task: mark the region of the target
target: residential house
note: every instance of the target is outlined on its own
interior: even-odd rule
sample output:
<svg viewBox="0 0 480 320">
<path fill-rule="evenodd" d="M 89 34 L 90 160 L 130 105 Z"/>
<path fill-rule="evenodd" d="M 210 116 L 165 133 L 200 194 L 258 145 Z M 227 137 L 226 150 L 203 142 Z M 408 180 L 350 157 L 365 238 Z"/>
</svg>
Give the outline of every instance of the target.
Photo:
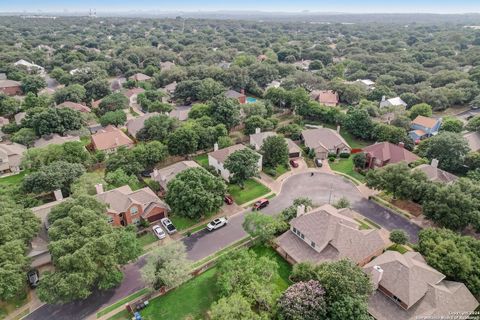
<svg viewBox="0 0 480 320">
<path fill-rule="evenodd" d="M 20 95 L 23 93 L 22 88 L 22 86 L 20 82 L 11 80 L 0 80 L 0 93 L 4 93 L 6 95 L 11 96 Z"/>
<path fill-rule="evenodd" d="M 413 141 L 417 143 L 421 140 L 437 134 L 438 134 L 442 122 L 442 118 L 437 118 L 427 117 L 419 115 L 411 123 L 411 131 L 409 132 L 409 136 Z"/>
<path fill-rule="evenodd" d="M 468 132 L 463 135 L 463 136 L 467 141 L 469 147 L 471 151 L 477 152 L 480 151 L 480 132 L 476 131 L 474 132 Z"/>
<path fill-rule="evenodd" d="M 455 182 L 458 178 L 457 176 L 438 168 L 438 163 L 440 162 L 436 159 L 433 159 L 431 163 L 432 164 L 422 164 L 414 168 L 414 170 L 418 170 L 424 172 L 428 179 L 433 182 L 439 182 L 443 183 L 448 184 Z"/>
<path fill-rule="evenodd" d="M 269 131 L 263 132 L 261 132 L 260 128 L 256 128 L 256 129 L 255 133 L 250 135 L 250 145 L 254 147 L 255 150 L 260 150 L 263 145 L 264 140 L 268 137 L 272 136 L 276 136 L 278 135 L 274 132 Z M 290 139 L 286 138 L 285 139 L 286 143 L 287 142 L 288 147 L 289 157 L 293 158 L 300 157 L 301 153 L 301 148 Z"/>
<path fill-rule="evenodd" d="M 224 180 L 229 181 L 230 175 L 231 175 L 228 169 L 224 168 L 224 164 L 227 158 L 232 154 L 237 151 L 247 148 L 247 147 L 241 144 L 237 144 L 232 146 L 221 149 L 218 149 L 218 144 L 215 144 L 213 152 L 208 153 L 208 161 L 209 165 L 215 168 L 215 169 L 221 176 Z M 262 156 L 259 154 L 260 157 L 258 161 L 258 171 L 262 171 Z"/>
<path fill-rule="evenodd" d="M 111 125 L 106 127 L 99 130 L 94 134 L 91 137 L 93 148 L 96 150 L 104 151 L 108 153 L 116 151 L 116 149 L 123 146 L 128 148 L 133 146 L 134 142 L 121 130 Z"/>
<path fill-rule="evenodd" d="M 167 191 L 167 186 L 170 181 L 176 177 L 176 175 L 182 172 L 187 169 L 192 168 L 201 168 L 195 161 L 188 160 L 190 161 L 181 161 L 160 169 L 154 169 L 151 174 L 151 178 L 159 183 L 161 187 L 165 191 Z"/>
<path fill-rule="evenodd" d="M 15 122 L 17 125 L 21 125 L 22 124 L 22 120 L 26 117 L 26 112 L 20 112 L 16 114 L 15 113 L 14 118 Z"/>
<path fill-rule="evenodd" d="M 401 106 L 404 108 L 406 108 L 408 106 L 406 102 L 405 102 L 399 97 L 392 98 L 388 99 L 387 100 L 385 96 L 383 96 L 381 101 L 380 104 L 380 108 L 387 107 L 397 106 Z"/>
<path fill-rule="evenodd" d="M 403 142 L 398 145 L 387 142 L 381 142 L 363 148 L 363 152 L 366 154 L 367 162 L 367 168 L 376 169 L 374 168 L 382 167 L 388 164 L 392 164 L 402 162 L 404 162 L 408 164 L 417 160 L 421 158 L 404 148 Z"/>
<path fill-rule="evenodd" d="M 69 101 L 66 101 L 62 103 L 58 105 L 57 104 L 57 108 L 66 108 L 84 113 L 88 113 L 92 110 L 88 107 L 79 103 L 77 103 Z"/>
<path fill-rule="evenodd" d="M 138 224 L 143 220 L 153 222 L 161 219 L 167 216 L 170 209 L 168 205 L 161 200 L 151 189 L 147 187 L 134 191 L 127 185 L 108 191 L 104 191 L 102 184 L 96 184 L 97 195 L 97 199 L 107 205 L 108 222 L 114 226 L 125 226 L 133 224 Z"/>
<path fill-rule="evenodd" d="M 151 77 L 142 73 L 137 73 L 129 77 L 129 80 L 131 80 L 139 82 L 149 81 L 151 78 Z"/>
<path fill-rule="evenodd" d="M 279 88 L 281 86 L 281 82 L 276 80 L 273 80 L 273 81 L 268 84 L 267 84 L 266 88 L 267 90 L 271 88 Z"/>
<path fill-rule="evenodd" d="M 155 112 L 151 112 L 153 113 L 148 113 L 129 120 L 127 121 L 126 126 L 128 132 L 132 137 L 136 137 L 137 133 L 142 129 L 143 129 L 145 121 L 151 117 L 159 115 L 159 113 Z"/>
<path fill-rule="evenodd" d="M 358 79 L 354 82 L 359 84 L 367 90 L 373 90 L 375 87 L 375 82 L 369 79 Z"/>
<path fill-rule="evenodd" d="M 330 154 L 337 155 L 344 153 L 351 153 L 351 148 L 344 138 L 339 133 L 341 127 L 337 127 L 337 131 L 327 128 L 323 128 L 307 129 L 302 131 L 301 135 L 306 147 L 315 151 L 315 157 L 322 160 L 327 158 Z"/>
<path fill-rule="evenodd" d="M 237 101 L 241 104 L 245 104 L 246 102 L 246 96 L 243 88 L 240 93 L 234 90 L 228 90 L 225 94 L 226 97 L 229 98 L 239 100 Z"/>
<path fill-rule="evenodd" d="M 45 69 L 42 67 L 33 63 L 31 63 L 23 59 L 21 59 L 14 63 L 14 66 L 21 66 L 25 68 L 29 72 L 37 72 L 41 74 L 43 74 L 45 73 Z"/>
<path fill-rule="evenodd" d="M 292 64 L 298 69 L 306 71 L 309 70 L 309 67 L 312 61 L 310 60 L 300 60 L 302 61 L 297 61 Z"/>
<path fill-rule="evenodd" d="M 137 103 L 137 98 L 138 94 L 143 93 L 146 91 L 142 88 L 133 88 L 128 90 L 123 94 L 129 99 L 129 106 L 136 105 Z"/>
<path fill-rule="evenodd" d="M 23 155 L 26 152 L 27 148 L 21 144 L 13 143 L 0 143 L 0 173 L 4 174 L 5 173 L 18 173 L 21 169 L 21 163 Z"/>
<path fill-rule="evenodd" d="M 387 251 L 364 266 L 364 271 L 371 277 L 375 290 L 369 300 L 368 311 L 376 320 L 388 320 L 392 319 L 399 320 L 436 319 L 458 315 L 460 319 L 466 319 L 478 307 L 479 303 L 463 283 L 445 280 L 446 276 L 428 265 L 423 257 L 418 252 L 407 252 L 403 254 L 396 251 Z"/>
<path fill-rule="evenodd" d="M 164 89 L 168 94 L 172 94 L 174 93 L 176 89 L 177 83 L 176 81 L 173 82 L 165 86 Z"/>
<path fill-rule="evenodd" d="M 305 214 L 305 206 L 299 206 L 297 210 L 297 216 L 290 221 L 290 229 L 277 238 L 275 242 L 278 246 L 276 250 L 288 261 L 294 264 L 304 262 L 320 263 L 348 258 L 359 265 L 363 265 L 382 253 L 387 243 L 382 237 L 378 229 L 362 229 L 360 223 L 354 219 L 358 214 L 349 208 L 337 209 L 329 204 L 325 204 Z"/>
<path fill-rule="evenodd" d="M 337 92 L 330 90 L 315 90 L 310 93 L 310 97 L 314 100 L 315 100 L 324 105 L 333 107 L 338 105 L 339 103 L 339 97 Z"/>
<path fill-rule="evenodd" d="M 54 144 L 59 145 L 63 144 L 67 142 L 79 142 L 80 138 L 77 136 L 65 135 L 67 136 L 61 136 L 57 134 L 52 134 L 52 135 L 41 137 L 43 138 L 37 139 L 34 143 L 34 147 L 39 148 Z"/>
<path fill-rule="evenodd" d="M 167 62 L 160 62 L 160 67 L 161 71 L 167 71 L 173 68 L 174 66 L 175 68 L 175 63 L 170 61 L 165 61 Z"/>
<path fill-rule="evenodd" d="M 168 114 L 170 117 L 178 119 L 180 121 L 184 121 L 188 120 L 188 115 L 192 107 L 193 106 L 177 106 Z"/>
<path fill-rule="evenodd" d="M 2 141 L 4 136 L 6 135 L 2 132 L 1 128 L 10 123 L 8 119 L 4 117 L 0 117 L 0 141 Z"/>
</svg>

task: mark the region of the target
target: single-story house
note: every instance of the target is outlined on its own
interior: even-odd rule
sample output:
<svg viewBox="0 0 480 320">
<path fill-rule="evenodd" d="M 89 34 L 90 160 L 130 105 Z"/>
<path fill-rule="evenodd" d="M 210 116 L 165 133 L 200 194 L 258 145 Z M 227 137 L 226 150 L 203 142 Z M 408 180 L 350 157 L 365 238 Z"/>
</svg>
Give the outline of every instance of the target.
<svg viewBox="0 0 480 320">
<path fill-rule="evenodd" d="M 78 143 L 81 139 L 77 136 L 65 135 L 67 136 L 61 136 L 57 134 L 53 134 L 51 135 L 41 137 L 43 138 L 37 139 L 34 143 L 34 147 L 39 148 L 47 146 L 53 144 L 59 145 L 63 144 L 67 142 L 72 142 L 77 141 Z"/>
<path fill-rule="evenodd" d="M 229 98 L 239 100 L 237 101 L 241 104 L 245 104 L 246 102 L 246 96 L 244 92 L 244 89 L 242 89 L 241 92 L 238 92 L 234 90 L 228 90 L 225 94 L 226 97 Z"/>
<path fill-rule="evenodd" d="M 36 71 L 40 73 L 41 74 L 43 74 L 45 71 L 44 67 L 38 65 L 33 63 L 31 63 L 23 59 L 21 59 L 14 63 L 14 66 L 19 66 L 23 67 L 29 72 Z"/>
<path fill-rule="evenodd" d="M 10 173 L 8 172 L 16 173 L 21 170 L 21 163 L 23 156 L 27 149 L 26 147 L 20 144 L 16 143 L 0 143 L 0 173 Z"/>
<path fill-rule="evenodd" d="M 305 206 L 299 206 L 297 210 L 297 216 L 290 221 L 290 229 L 277 238 L 275 242 L 278 246 L 276 250 L 288 261 L 294 264 L 304 262 L 320 263 L 330 261 L 335 261 L 347 258 L 362 266 L 368 262 L 374 257 L 382 253 L 387 244 L 386 240 L 382 237 L 378 229 L 361 229 L 360 223 L 354 219 L 356 213 L 349 208 L 339 209 L 327 204 L 320 207 L 305 213 Z"/>
<path fill-rule="evenodd" d="M 12 80 L 0 80 L 0 92 L 5 94 L 6 95 L 11 96 L 20 95 L 23 93 L 22 88 L 22 86 L 20 82 Z"/>
<path fill-rule="evenodd" d="M 66 108 L 84 113 L 92 112 L 90 111 L 92 110 L 88 107 L 79 103 L 77 103 L 69 101 L 66 101 L 62 103 L 58 105 L 57 104 L 57 108 Z"/>
<path fill-rule="evenodd" d="M 177 106 L 168 114 L 170 117 L 178 119 L 180 121 L 184 121 L 188 120 L 188 115 L 192 107 L 193 106 Z"/>
<path fill-rule="evenodd" d="M 108 191 L 104 191 L 102 184 L 96 184 L 97 195 L 97 199 L 107 205 L 108 222 L 114 226 L 126 226 L 132 224 L 139 224 L 143 220 L 153 222 L 166 217 L 170 209 L 168 205 L 161 200 L 151 189 L 147 187 L 134 191 L 127 185 Z"/>
<path fill-rule="evenodd" d="M 375 291 L 370 297 L 368 305 L 368 312 L 377 320 L 391 320 L 439 319 L 460 314 L 460 319 L 466 319 L 478 307 L 479 303 L 463 283 L 446 280 L 443 274 L 428 265 L 423 257 L 418 252 L 407 252 L 403 254 L 396 251 L 386 251 L 364 266 L 364 270 L 371 278 Z"/>
<path fill-rule="evenodd" d="M 405 102 L 399 97 L 392 98 L 388 99 L 387 100 L 385 96 L 383 96 L 381 101 L 380 104 L 380 108 L 386 107 L 397 106 L 401 106 L 405 108 L 408 106 L 406 102 Z"/>
<path fill-rule="evenodd" d="M 119 147 L 124 146 L 128 148 L 133 146 L 134 142 L 121 130 L 111 125 L 99 130 L 91 136 L 93 146 L 95 150 L 99 150 L 104 151 L 108 153 L 113 152 Z"/>
<path fill-rule="evenodd" d="M 176 175 L 182 172 L 187 169 L 192 168 L 199 168 L 200 166 L 194 161 L 188 160 L 190 161 L 181 161 L 160 169 L 154 169 L 151 174 L 151 178 L 159 183 L 161 187 L 164 191 L 167 191 L 167 186 L 170 181 L 176 177 Z"/>
<path fill-rule="evenodd" d="M 224 180 L 229 181 L 230 175 L 231 175 L 228 169 L 224 168 L 224 164 L 227 158 L 232 154 L 237 151 L 249 148 L 244 145 L 238 144 L 228 147 L 222 149 L 218 149 L 218 144 L 214 144 L 214 151 L 208 153 L 208 161 L 209 165 L 215 168 L 215 169 L 221 176 Z M 260 157 L 258 161 L 258 171 L 262 171 L 262 156 L 259 154 Z"/>
<path fill-rule="evenodd" d="M 129 99 L 129 105 L 131 106 L 135 104 L 137 104 L 137 95 L 146 91 L 142 88 L 133 88 L 128 90 L 123 94 Z"/>
<path fill-rule="evenodd" d="M 351 148 L 344 138 L 340 135 L 338 126 L 337 131 L 327 128 L 323 128 L 307 129 L 302 131 L 301 135 L 306 147 L 315 151 L 315 157 L 322 160 L 327 158 L 331 154 L 337 155 L 343 153 L 351 153 Z"/>
<path fill-rule="evenodd" d="M 151 77 L 142 73 L 137 73 L 129 77 L 129 81 L 130 80 L 141 82 L 144 81 L 148 81 L 152 78 Z"/>
<path fill-rule="evenodd" d="M 416 143 L 423 139 L 430 137 L 434 135 L 438 134 L 442 122 L 442 118 L 437 118 L 427 117 L 419 115 L 411 123 L 411 130 L 409 133 L 409 137 Z"/>
<path fill-rule="evenodd" d="M 369 90 L 373 90 L 375 87 L 375 82 L 369 79 L 358 79 L 354 82 L 360 84 L 362 86 L 366 89 Z"/>
<path fill-rule="evenodd" d="M 260 128 L 256 128 L 256 132 L 255 133 L 250 135 L 250 145 L 254 147 L 255 150 L 260 150 L 263 145 L 264 140 L 268 137 L 277 135 L 276 133 L 271 131 L 262 132 L 261 133 Z M 285 138 L 285 140 L 287 143 L 288 147 L 289 157 L 292 158 L 300 157 L 301 153 L 301 148 L 296 144 L 291 139 Z"/>
<path fill-rule="evenodd" d="M 281 82 L 276 80 L 273 80 L 273 81 L 268 84 L 267 83 L 266 89 L 273 88 L 279 88 L 281 86 Z"/>
<path fill-rule="evenodd" d="M 338 105 L 339 103 L 339 96 L 337 92 L 330 90 L 315 90 L 310 93 L 310 97 L 314 100 L 324 105 L 333 107 Z"/>
<path fill-rule="evenodd" d="M 467 140 L 470 150 L 476 152 L 480 151 L 480 132 L 476 131 L 472 132 L 468 132 L 463 135 L 463 137 Z"/>
<path fill-rule="evenodd" d="M 160 62 L 160 67 L 161 71 L 167 71 L 171 69 L 175 66 L 175 63 L 170 61 L 165 61 L 167 62 Z"/>
<path fill-rule="evenodd" d="M 145 121 L 150 118 L 154 116 L 159 115 L 159 113 L 155 112 L 151 112 L 153 113 L 148 113 L 129 120 L 127 121 L 126 126 L 128 132 L 132 137 L 136 137 L 137 134 L 144 126 Z"/>
<path fill-rule="evenodd" d="M 404 147 L 403 142 L 398 145 L 387 142 L 381 142 L 363 148 L 363 152 L 366 154 L 367 160 L 367 168 L 373 169 L 384 166 L 388 164 L 392 164 L 402 162 L 409 164 L 421 158 L 406 149 Z"/>
<path fill-rule="evenodd" d="M 165 86 L 164 89 L 168 94 L 172 94 L 174 93 L 176 89 L 177 83 L 176 81 L 173 82 Z"/>
<path fill-rule="evenodd" d="M 458 178 L 457 176 L 438 168 L 438 163 L 439 163 L 437 159 L 433 159 L 431 163 L 432 164 L 422 164 L 414 168 L 414 170 L 418 170 L 424 172 L 429 180 L 433 182 L 441 182 L 447 184 L 449 184 L 455 182 Z"/>
</svg>

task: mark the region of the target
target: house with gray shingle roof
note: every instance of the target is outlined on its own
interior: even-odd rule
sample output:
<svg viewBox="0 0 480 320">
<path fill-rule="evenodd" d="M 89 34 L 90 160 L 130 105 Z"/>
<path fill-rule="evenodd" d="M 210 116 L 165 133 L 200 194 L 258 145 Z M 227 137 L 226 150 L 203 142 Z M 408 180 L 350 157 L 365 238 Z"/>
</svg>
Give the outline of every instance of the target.
<svg viewBox="0 0 480 320">
<path fill-rule="evenodd" d="M 337 209 L 328 204 L 326 204 L 309 212 L 304 213 L 304 208 L 300 207 L 297 213 L 297 217 L 290 221 L 290 229 L 277 238 L 275 241 L 278 246 L 277 251 L 290 262 L 295 263 L 305 262 L 320 263 L 330 261 L 335 261 L 347 258 L 362 266 L 374 257 L 382 253 L 387 243 L 382 237 L 379 230 L 375 229 L 369 229 L 365 230 L 360 228 L 360 223 L 353 218 L 357 214 L 352 210 L 347 208 L 343 209 Z"/>
<path fill-rule="evenodd" d="M 302 131 L 301 135 L 306 147 L 315 151 L 316 158 L 321 159 L 326 159 L 329 154 L 333 154 L 337 155 L 341 153 L 351 153 L 351 148 L 344 138 L 339 133 L 340 128 L 337 129 L 337 131 L 327 128 L 316 128 L 314 129 L 307 129 Z"/>
<path fill-rule="evenodd" d="M 475 152 L 480 151 L 480 132 L 476 131 L 474 132 L 468 132 L 463 135 L 463 136 L 467 141 L 470 150 Z"/>
<path fill-rule="evenodd" d="M 427 177 L 430 181 L 435 182 L 439 182 L 443 183 L 448 184 L 455 182 L 458 178 L 457 176 L 438 168 L 438 161 L 437 159 L 433 159 L 431 163 L 432 164 L 422 164 L 418 166 L 413 169 L 414 170 L 422 171 Z"/>
<path fill-rule="evenodd" d="M 180 173 L 187 169 L 192 168 L 199 168 L 200 166 L 194 161 L 188 160 L 190 161 L 181 161 L 160 169 L 154 169 L 151 174 L 151 178 L 159 183 L 162 189 L 166 192 L 168 183 L 176 177 Z"/>
<path fill-rule="evenodd" d="M 127 121 L 126 125 L 128 133 L 133 137 L 136 137 L 137 133 L 142 129 L 143 129 L 145 121 L 150 118 L 154 116 L 159 115 L 159 113 L 155 112 L 151 112 L 153 113 L 148 113 L 129 120 Z"/>
<path fill-rule="evenodd" d="M 250 145 L 254 147 L 256 151 L 260 150 L 263 145 L 265 139 L 271 136 L 276 136 L 278 135 L 274 132 L 270 131 L 261 132 L 260 128 L 256 128 L 256 129 L 255 133 L 250 135 Z M 286 138 L 284 138 L 286 142 L 288 147 L 289 157 L 300 157 L 301 153 L 301 148 L 290 139 Z"/>
<path fill-rule="evenodd" d="M 428 265 L 423 257 L 418 252 L 409 252 L 402 254 L 396 251 L 387 251 L 364 266 L 364 270 L 371 278 L 375 291 L 369 299 L 368 311 L 376 320 L 391 320 L 439 319 L 443 316 L 456 315 L 462 314 L 462 319 L 467 319 L 468 314 L 472 313 L 477 307 L 479 303 L 464 284 L 446 280 L 444 275 Z"/>
<path fill-rule="evenodd" d="M 218 144 L 215 144 L 213 152 L 208 153 L 208 160 L 209 166 L 215 167 L 215 169 L 221 176 L 224 180 L 229 181 L 230 175 L 231 175 L 228 169 L 224 168 L 224 164 L 227 158 L 232 154 L 237 151 L 249 148 L 244 145 L 238 144 L 221 149 L 218 149 Z M 262 156 L 259 154 L 260 157 L 258 163 L 258 171 L 262 171 Z"/>
</svg>

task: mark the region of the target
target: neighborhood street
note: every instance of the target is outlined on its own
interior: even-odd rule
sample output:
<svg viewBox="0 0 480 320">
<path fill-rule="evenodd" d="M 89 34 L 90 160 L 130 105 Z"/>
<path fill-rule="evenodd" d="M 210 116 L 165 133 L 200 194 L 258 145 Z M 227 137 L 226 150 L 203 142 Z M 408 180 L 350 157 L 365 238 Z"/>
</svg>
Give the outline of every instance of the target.
<svg viewBox="0 0 480 320">
<path fill-rule="evenodd" d="M 420 228 L 404 217 L 396 214 L 372 201 L 367 200 L 353 184 L 347 179 L 337 175 L 322 173 L 302 173 L 292 176 L 285 181 L 282 187 L 281 193 L 271 200 L 269 206 L 261 211 L 270 215 L 276 214 L 285 208 L 291 205 L 294 199 L 300 197 L 310 197 L 317 206 L 326 203 L 333 203 L 343 196 L 349 199 L 354 210 L 388 230 L 397 229 L 403 229 L 409 234 L 411 242 L 417 242 Z M 129 295 L 142 288 L 139 270 L 145 262 L 145 258 L 143 257 L 137 261 L 124 267 L 124 280 L 120 286 L 105 292 L 96 292 L 86 300 L 59 306 L 46 305 L 38 309 L 24 319 L 32 320 L 56 319 L 64 320 L 84 319 L 93 314 L 101 308 L 107 306 L 124 297 Z M 188 258 L 192 260 L 198 260 L 208 256 L 240 239 L 246 235 L 242 227 L 244 216 L 251 209 L 247 209 L 231 217 L 227 226 L 213 232 L 202 231 L 182 240 L 187 248 Z"/>
</svg>

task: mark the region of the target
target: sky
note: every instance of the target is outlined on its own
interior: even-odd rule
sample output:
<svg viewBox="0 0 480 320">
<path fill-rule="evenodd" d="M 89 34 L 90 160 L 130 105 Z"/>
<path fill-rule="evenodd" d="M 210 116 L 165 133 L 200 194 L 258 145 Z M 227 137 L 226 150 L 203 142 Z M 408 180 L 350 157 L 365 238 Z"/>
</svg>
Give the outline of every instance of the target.
<svg viewBox="0 0 480 320">
<path fill-rule="evenodd" d="M 65 0 L 0 0 L 0 12 L 63 12 L 67 11 L 71 12 L 86 11 L 90 9 L 95 9 L 99 12 L 140 11 L 154 11 L 161 12 L 184 11 L 192 12 L 197 11 L 240 11 L 291 12 L 300 12 L 304 11 L 315 12 L 373 13 L 470 13 L 475 12 L 480 14 L 480 0 L 354 0 L 242 0 L 238 1 L 226 0 L 144 0 Z"/>
</svg>

